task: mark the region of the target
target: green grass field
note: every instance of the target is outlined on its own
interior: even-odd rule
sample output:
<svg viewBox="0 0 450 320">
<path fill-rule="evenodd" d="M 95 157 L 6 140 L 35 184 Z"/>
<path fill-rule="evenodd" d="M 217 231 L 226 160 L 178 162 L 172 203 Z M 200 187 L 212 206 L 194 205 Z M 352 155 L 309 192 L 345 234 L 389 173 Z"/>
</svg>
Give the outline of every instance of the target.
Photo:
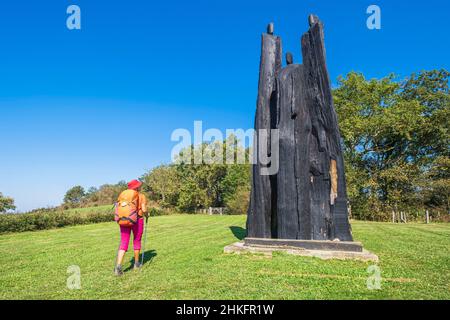
<svg viewBox="0 0 450 320">
<path fill-rule="evenodd" d="M 150 218 L 146 263 L 141 271 L 128 271 L 120 278 L 113 276 L 114 261 L 119 237 L 118 227 L 114 222 L 70 227 L 52 230 L 0 235 L 0 299 L 7 299 L 450 299 L 450 224 L 397 224 L 352 221 L 355 240 L 362 241 L 365 248 L 379 255 L 382 279 L 381 290 L 368 290 L 366 284 L 368 263 L 355 261 L 321 260 L 317 258 L 301 257 L 279 253 L 270 258 L 253 254 L 237 255 L 223 253 L 223 247 L 236 241 L 244 235 L 245 216 L 172 215 Z M 81 290 L 71 290 L 66 287 L 69 265 L 78 265 L 81 271 Z M 128 262 L 131 257 L 129 252 L 126 257 Z"/>
</svg>

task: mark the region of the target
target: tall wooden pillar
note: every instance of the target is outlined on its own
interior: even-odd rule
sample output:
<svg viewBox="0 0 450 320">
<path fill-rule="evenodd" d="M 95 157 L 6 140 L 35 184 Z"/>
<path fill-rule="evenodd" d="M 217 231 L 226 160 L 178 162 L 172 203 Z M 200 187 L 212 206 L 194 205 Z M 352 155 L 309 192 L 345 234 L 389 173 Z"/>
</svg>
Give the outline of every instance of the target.
<svg viewBox="0 0 450 320">
<path fill-rule="evenodd" d="M 326 64 L 323 27 L 322 23 L 316 16 L 310 15 L 309 20 L 310 28 L 303 36 L 301 42 L 307 89 L 307 97 L 312 123 L 312 142 L 310 146 L 311 178 L 311 216 L 313 221 L 312 226 L 312 239 L 323 240 L 337 238 L 341 240 L 351 241 L 352 237 L 348 220 L 347 199 L 344 165 L 340 142 L 340 135 L 336 113 L 334 108 L 330 81 Z"/>
<path fill-rule="evenodd" d="M 269 24 L 267 33 L 262 34 L 262 39 L 257 104 L 255 120 L 255 129 L 256 137 L 253 149 L 254 154 L 258 160 L 252 167 L 252 188 L 247 223 L 247 233 L 248 237 L 272 238 L 272 230 L 276 230 L 276 207 L 272 205 L 273 200 L 272 195 L 273 185 L 275 182 L 273 177 L 261 174 L 262 165 L 259 160 L 259 153 L 265 151 L 267 156 L 271 155 L 270 147 L 271 143 L 270 138 L 270 129 L 275 127 L 274 118 L 276 119 L 276 78 L 281 68 L 281 39 L 273 34 L 273 24 Z M 260 130 L 265 130 L 268 137 L 266 150 L 259 150 L 259 144 Z"/>
</svg>

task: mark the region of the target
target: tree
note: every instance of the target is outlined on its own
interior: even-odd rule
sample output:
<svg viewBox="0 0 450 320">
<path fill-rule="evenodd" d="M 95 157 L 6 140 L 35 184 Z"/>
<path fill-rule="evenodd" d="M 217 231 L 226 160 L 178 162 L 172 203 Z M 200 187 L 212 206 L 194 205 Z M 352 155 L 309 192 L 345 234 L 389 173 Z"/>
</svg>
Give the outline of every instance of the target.
<svg viewBox="0 0 450 320">
<path fill-rule="evenodd" d="M 396 81 L 393 75 L 377 80 L 366 80 L 362 74 L 353 72 L 339 79 L 339 86 L 334 91 L 334 100 L 339 119 L 340 129 L 342 134 L 350 201 L 357 217 L 364 218 L 383 219 L 389 210 L 423 207 L 425 195 L 432 187 L 429 179 L 426 187 L 425 179 L 432 168 L 442 170 L 442 165 L 436 167 L 435 162 L 437 158 L 449 158 L 449 139 L 450 99 L 448 82 L 449 74 L 446 70 L 434 70 L 414 74 L 402 81 Z M 432 192 L 445 192 L 441 189 L 434 188 Z"/>
<path fill-rule="evenodd" d="M 90 187 L 86 193 L 85 197 L 85 201 L 88 203 L 96 203 L 100 200 L 99 193 L 99 189 L 98 189 L 95 187 Z"/>
<path fill-rule="evenodd" d="M 445 212 L 450 212 L 450 157 L 439 156 L 435 159 L 421 182 L 421 186 L 424 195 L 423 200 L 427 207 L 432 208 L 445 208 Z"/>
<path fill-rule="evenodd" d="M 179 198 L 176 206 L 181 210 L 191 211 L 198 208 L 219 207 L 223 205 L 222 187 L 221 182 L 226 174 L 226 164 L 181 164 L 176 167 L 179 179 L 180 177 L 181 187 L 179 190 Z"/>
<path fill-rule="evenodd" d="M 105 205 L 109 204 L 110 205 L 116 202 L 118 197 L 121 192 L 127 189 L 127 184 L 125 181 L 121 181 L 116 184 L 104 184 L 98 188 L 92 187 L 87 191 L 82 199 L 81 206 L 92 206 Z"/>
<path fill-rule="evenodd" d="M 153 200 L 159 201 L 162 206 L 175 206 L 177 202 L 179 193 L 180 186 L 180 182 L 176 167 L 168 165 L 161 165 L 149 171 L 149 172 L 142 177 L 143 185 L 143 191 L 148 193 Z"/>
<path fill-rule="evenodd" d="M 64 203 L 67 204 L 74 206 L 80 205 L 86 194 L 84 188 L 80 186 L 75 186 L 67 191 L 64 198 Z"/>
<path fill-rule="evenodd" d="M 239 187 L 250 188 L 250 164 L 225 164 L 225 160 L 227 153 L 233 152 L 234 158 L 242 155 L 249 160 L 249 149 L 245 150 L 237 144 L 237 137 L 231 136 L 224 141 L 216 141 L 196 146 L 191 145 L 179 153 L 178 158 L 185 160 L 171 165 L 161 165 L 151 170 L 141 178 L 144 183 L 143 190 L 148 193 L 152 199 L 167 207 L 175 207 L 183 211 L 194 211 L 202 208 L 226 206 L 230 200 L 236 200 L 235 194 Z M 192 159 L 182 157 L 187 154 L 201 156 L 203 162 L 195 165 Z M 210 163 L 207 159 L 216 159 L 220 163 Z"/>
<path fill-rule="evenodd" d="M 221 188 L 223 195 L 223 199 L 226 206 L 229 207 L 231 202 L 236 201 L 236 197 L 241 199 L 245 198 L 245 193 L 250 193 L 251 164 L 234 164 L 227 167 L 227 171 L 225 176 L 220 183 L 221 183 Z M 243 201 L 248 203 L 249 198 L 247 201 Z M 245 211 L 240 213 L 244 213 Z"/>
<path fill-rule="evenodd" d="M 202 153 L 203 162 L 201 164 L 183 163 L 177 165 L 177 170 L 181 185 L 179 199 L 177 205 L 180 210 L 191 210 L 199 208 L 218 207 L 223 207 L 230 201 L 235 199 L 235 195 L 241 185 L 245 188 L 250 189 L 250 165 L 235 163 L 239 155 L 243 155 L 248 161 L 249 157 L 249 150 L 244 148 L 238 144 L 238 139 L 234 136 L 229 136 L 226 140 L 207 143 L 194 147 L 190 146 L 191 154 L 198 154 Z M 204 156 L 209 154 L 211 158 L 217 159 L 219 163 L 208 163 Z M 230 164 L 226 164 L 226 158 L 227 154 L 233 156 L 234 162 Z M 186 151 L 184 150 L 180 153 L 180 157 Z M 221 154 L 216 154 L 216 151 L 221 152 Z"/>
<path fill-rule="evenodd" d="M 3 213 L 8 211 L 9 210 L 15 210 L 16 208 L 14 204 L 14 199 L 13 199 L 9 197 L 5 197 L 1 192 L 0 195 L 0 213 Z"/>
<path fill-rule="evenodd" d="M 246 214 L 249 205 L 250 195 L 250 188 L 246 186 L 239 186 L 232 195 L 227 198 L 227 200 L 226 205 L 229 213 L 232 214 Z"/>
</svg>

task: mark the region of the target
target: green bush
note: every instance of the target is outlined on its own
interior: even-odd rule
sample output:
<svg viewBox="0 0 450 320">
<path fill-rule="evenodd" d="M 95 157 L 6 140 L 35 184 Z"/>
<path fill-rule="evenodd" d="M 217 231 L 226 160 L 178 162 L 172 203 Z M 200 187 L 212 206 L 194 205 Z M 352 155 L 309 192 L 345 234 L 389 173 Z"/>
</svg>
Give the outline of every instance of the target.
<svg viewBox="0 0 450 320">
<path fill-rule="evenodd" d="M 246 186 L 239 186 L 233 196 L 228 199 L 226 203 L 227 207 L 227 213 L 233 215 L 245 214 L 247 213 L 247 209 L 249 205 L 250 192 Z"/>
<path fill-rule="evenodd" d="M 19 232 L 59 228 L 74 225 L 98 223 L 103 222 L 113 221 L 113 213 L 109 206 L 107 207 L 86 208 L 82 210 L 71 210 L 65 211 L 54 209 L 43 209 L 34 211 L 29 213 L 19 214 L 6 214 L 0 215 L 0 233 Z"/>
<path fill-rule="evenodd" d="M 159 216 L 168 215 L 172 213 L 168 210 L 160 208 L 152 207 L 154 208 L 150 208 L 149 212 L 149 216 Z"/>
<path fill-rule="evenodd" d="M 112 207 L 108 205 L 88 208 L 74 208 L 66 210 L 58 209 L 38 209 L 28 213 L 20 214 L 0 214 L 0 234 L 5 233 L 19 232 L 50 229 L 59 228 L 74 225 L 90 224 L 113 221 L 114 215 Z M 149 211 L 149 216 L 158 216 L 169 215 L 175 211 L 153 206 Z"/>
</svg>

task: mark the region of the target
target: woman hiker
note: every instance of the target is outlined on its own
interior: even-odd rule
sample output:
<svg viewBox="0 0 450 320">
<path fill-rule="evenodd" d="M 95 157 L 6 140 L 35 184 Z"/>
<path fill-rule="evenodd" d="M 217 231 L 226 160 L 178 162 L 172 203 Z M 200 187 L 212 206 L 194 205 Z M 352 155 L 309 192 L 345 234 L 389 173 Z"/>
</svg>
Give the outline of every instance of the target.
<svg viewBox="0 0 450 320">
<path fill-rule="evenodd" d="M 139 260 L 141 247 L 141 243 L 144 227 L 144 216 L 147 217 L 147 199 L 140 191 L 142 184 L 139 180 L 133 180 L 128 183 L 128 190 L 123 191 L 120 195 L 116 204 L 115 220 L 119 223 L 121 236 L 121 241 L 117 256 L 116 266 L 114 271 L 115 275 L 119 276 L 123 274 L 122 263 L 126 252 L 128 248 L 131 232 L 133 233 L 134 263 L 134 269 L 138 269 L 143 265 Z"/>
</svg>

